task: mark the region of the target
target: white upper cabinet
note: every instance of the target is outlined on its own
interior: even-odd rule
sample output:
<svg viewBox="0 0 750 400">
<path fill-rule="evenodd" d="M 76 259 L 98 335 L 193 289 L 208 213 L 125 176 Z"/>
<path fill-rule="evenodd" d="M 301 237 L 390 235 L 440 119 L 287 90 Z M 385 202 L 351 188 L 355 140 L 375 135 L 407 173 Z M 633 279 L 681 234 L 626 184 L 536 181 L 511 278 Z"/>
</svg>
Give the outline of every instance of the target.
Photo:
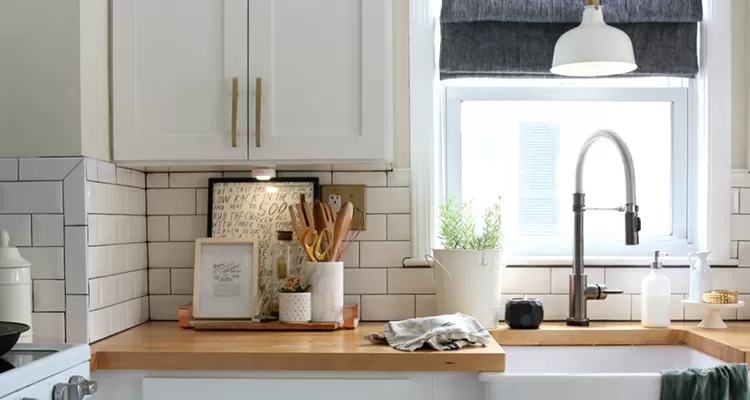
<svg viewBox="0 0 750 400">
<path fill-rule="evenodd" d="M 249 156 L 251 160 L 277 160 L 334 161 L 338 160 L 379 161 L 391 160 L 392 154 L 393 107 L 392 102 L 392 0 L 250 0 L 249 35 L 250 45 L 249 68 L 251 86 L 261 83 L 261 96 L 255 96 L 257 87 L 253 92 L 250 116 L 251 135 Z"/>
<path fill-rule="evenodd" d="M 246 160 L 248 156 L 248 83 L 247 74 L 248 4 L 246 0 L 114 0 L 112 4 L 112 113 L 114 160 L 119 161 L 225 160 Z"/>
</svg>

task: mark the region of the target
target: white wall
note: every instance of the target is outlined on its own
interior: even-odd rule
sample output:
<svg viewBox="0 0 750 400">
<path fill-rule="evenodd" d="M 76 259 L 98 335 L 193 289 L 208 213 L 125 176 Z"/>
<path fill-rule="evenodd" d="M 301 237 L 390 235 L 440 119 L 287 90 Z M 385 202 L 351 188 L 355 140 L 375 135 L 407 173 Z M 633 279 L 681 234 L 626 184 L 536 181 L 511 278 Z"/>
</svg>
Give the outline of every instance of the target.
<svg viewBox="0 0 750 400">
<path fill-rule="evenodd" d="M 409 67 L 409 2 L 396 0 L 394 6 L 393 23 L 394 27 L 393 36 L 393 57 L 394 69 L 393 73 L 394 91 L 394 168 L 410 168 L 410 142 Z"/>
<path fill-rule="evenodd" d="M 108 113 L 108 2 L 97 0 L 44 0 L 25 0 L 21 1 L 7 1 L 0 3 L 0 93 L 0 157 L 37 156 L 73 156 L 88 155 L 105 159 L 109 158 Z"/>
<path fill-rule="evenodd" d="M 732 28 L 733 32 L 732 47 L 733 56 L 732 69 L 733 90 L 732 95 L 732 168 L 748 169 L 748 137 L 750 133 L 750 125 L 747 120 L 750 113 L 750 104 L 748 100 L 748 92 L 750 88 L 750 72 L 748 68 L 750 61 L 750 52 L 746 49 L 750 43 L 750 31 L 747 26 L 750 19 L 750 7 L 748 7 L 747 0 L 733 0 L 733 15 Z"/>
</svg>

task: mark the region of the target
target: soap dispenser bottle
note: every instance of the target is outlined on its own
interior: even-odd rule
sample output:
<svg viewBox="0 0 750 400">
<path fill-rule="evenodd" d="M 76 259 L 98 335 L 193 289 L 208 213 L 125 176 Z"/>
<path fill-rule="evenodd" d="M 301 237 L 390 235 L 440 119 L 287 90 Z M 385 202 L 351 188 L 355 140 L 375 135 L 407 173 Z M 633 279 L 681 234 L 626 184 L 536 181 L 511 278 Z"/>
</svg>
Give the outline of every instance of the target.
<svg viewBox="0 0 750 400">
<path fill-rule="evenodd" d="M 660 251 L 654 250 L 654 261 L 651 263 L 650 272 L 642 281 L 641 290 L 641 322 L 644 327 L 661 328 L 668 327 L 670 323 L 669 311 L 671 288 L 671 281 L 663 274 L 662 263 L 659 261 Z"/>
</svg>

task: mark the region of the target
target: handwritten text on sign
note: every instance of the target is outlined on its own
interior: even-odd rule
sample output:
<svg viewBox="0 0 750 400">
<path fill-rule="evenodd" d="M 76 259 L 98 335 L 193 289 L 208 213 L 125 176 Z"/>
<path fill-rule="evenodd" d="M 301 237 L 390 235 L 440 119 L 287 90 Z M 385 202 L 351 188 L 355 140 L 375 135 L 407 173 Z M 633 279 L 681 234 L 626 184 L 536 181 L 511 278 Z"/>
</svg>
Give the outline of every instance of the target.
<svg viewBox="0 0 750 400">
<path fill-rule="evenodd" d="M 259 248 L 259 268 L 260 296 L 271 299 L 276 297 L 279 282 L 276 278 L 271 245 L 275 242 L 277 231 L 293 231 L 288 206 L 298 203 L 300 194 L 304 194 L 307 199 L 313 199 L 314 191 L 312 182 L 218 182 L 213 184 L 212 237 L 225 238 L 244 238 L 256 240 Z M 306 258 L 301 246 L 295 246 L 296 252 L 294 259 L 298 267 Z"/>
</svg>

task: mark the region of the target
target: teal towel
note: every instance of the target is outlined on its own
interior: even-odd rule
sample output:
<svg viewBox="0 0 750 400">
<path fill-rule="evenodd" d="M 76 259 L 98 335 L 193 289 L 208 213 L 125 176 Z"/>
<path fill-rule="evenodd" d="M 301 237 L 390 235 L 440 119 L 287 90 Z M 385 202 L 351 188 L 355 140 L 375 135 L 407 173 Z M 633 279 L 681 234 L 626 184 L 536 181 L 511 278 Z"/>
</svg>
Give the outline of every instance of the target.
<svg viewBox="0 0 750 400">
<path fill-rule="evenodd" d="M 662 389 L 661 400 L 750 400 L 748 396 L 748 364 L 728 364 L 710 368 L 695 368 L 666 370 L 662 371 Z"/>
</svg>

